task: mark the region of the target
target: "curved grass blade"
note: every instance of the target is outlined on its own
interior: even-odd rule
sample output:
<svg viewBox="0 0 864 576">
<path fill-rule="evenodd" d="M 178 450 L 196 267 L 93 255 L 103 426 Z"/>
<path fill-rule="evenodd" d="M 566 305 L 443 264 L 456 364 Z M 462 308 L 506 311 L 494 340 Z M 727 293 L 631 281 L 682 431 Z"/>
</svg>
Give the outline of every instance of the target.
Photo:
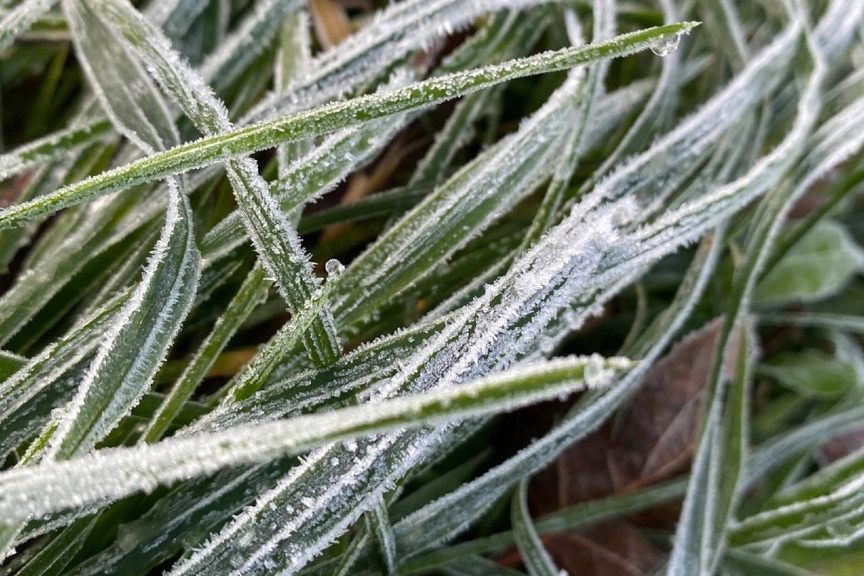
<svg viewBox="0 0 864 576">
<path fill-rule="evenodd" d="M 244 117 L 242 124 L 293 113 L 300 109 L 316 106 L 362 87 L 414 51 L 424 49 L 436 38 L 445 36 L 470 24 L 484 13 L 504 9 L 515 9 L 538 4 L 538 0 L 481 0 L 468 3 L 458 0 L 408 0 L 391 4 L 369 24 L 337 46 L 314 58 L 310 64 L 311 74 L 286 86 L 283 94 L 266 98 Z"/>
<path fill-rule="evenodd" d="M 112 126 L 110 122 L 103 121 L 65 128 L 21 146 L 0 156 L 0 181 L 19 174 L 30 168 L 57 158 L 99 141 L 105 140 Z"/>
<path fill-rule="evenodd" d="M 68 571 L 66 576 L 104 576 L 108 574 L 145 574 L 155 566 L 170 559 L 187 547 L 204 540 L 208 533 L 249 502 L 254 495 L 268 488 L 289 468 L 284 461 L 279 460 L 240 472 L 230 468 L 209 476 L 185 483 L 158 500 L 150 510 L 132 522 L 123 525 L 116 541 L 106 548 Z"/>
<path fill-rule="evenodd" d="M 342 291 L 333 312 L 348 325 L 357 325 L 368 321 L 373 311 L 380 308 L 387 300 L 421 279 L 531 191 L 536 184 L 549 175 L 549 167 L 554 157 L 559 154 L 564 139 L 554 136 L 565 131 L 572 118 L 574 94 L 581 88 L 581 76 L 575 73 L 565 83 L 529 121 L 525 122 L 517 133 L 503 140 L 464 167 L 382 235 L 365 252 L 355 259 L 338 280 Z"/>
<path fill-rule="evenodd" d="M 0 385 L 0 454 L 6 454 L 26 439 L 37 435 L 41 427 L 48 419 L 52 411 L 70 399 L 78 382 L 105 332 L 128 297 L 127 293 L 118 295 L 99 309 L 83 318 L 55 343 L 46 347 Z"/>
<path fill-rule="evenodd" d="M 547 19 L 543 13 L 537 15 L 511 12 L 499 15 L 462 45 L 456 53 L 450 55 L 435 72 L 439 74 L 473 67 L 518 56 L 520 51 L 534 45 L 539 35 L 547 26 Z M 434 184 L 443 179 L 452 158 L 464 144 L 471 141 L 472 125 L 482 115 L 486 113 L 496 93 L 495 88 L 467 95 L 460 101 L 442 129 L 436 133 L 435 140 L 412 174 L 409 185 L 424 183 Z"/>
<path fill-rule="evenodd" d="M 602 84 L 608 70 L 608 61 L 602 61 L 592 66 L 584 79 L 584 85 L 572 96 L 578 104 L 567 136 L 564 140 L 564 147 L 542 201 L 522 242 L 522 250 L 537 241 L 543 233 L 554 221 L 563 203 L 563 197 L 577 168 L 579 153 L 583 150 L 582 142 L 588 118 L 593 107 L 601 94 Z M 614 36 L 615 16 L 614 2 L 596 1 L 593 6 L 593 42 Z M 574 13 L 571 9 L 564 14 L 571 43 L 578 45 L 582 43 L 581 32 Z"/>
<path fill-rule="evenodd" d="M 287 17 L 301 9 L 305 4 L 300 0 L 269 0 L 256 4 L 255 9 L 219 46 L 218 50 L 210 55 L 201 65 L 200 72 L 204 78 L 212 79 L 211 86 L 217 92 L 222 92 L 230 82 L 240 77 L 243 71 L 247 70 L 264 47 L 274 40 L 282 23 Z"/>
<path fill-rule="evenodd" d="M 357 127 L 340 131 L 328 137 L 320 144 L 290 164 L 276 182 L 270 186 L 269 192 L 284 213 L 290 215 L 302 209 L 303 205 L 318 198 L 333 188 L 352 171 L 372 158 L 390 142 L 392 138 L 407 122 L 408 117 L 400 117 L 373 121 Z M 242 216 L 239 212 L 232 212 L 203 237 L 201 247 L 205 260 L 205 266 L 226 256 L 245 241 Z"/>
<path fill-rule="evenodd" d="M 523 479 L 519 484 L 513 496 L 511 508 L 511 521 L 514 539 L 521 554 L 522 561 L 531 576 L 559 576 L 560 572 L 556 568 L 552 559 L 544 548 L 528 511 L 527 494 L 527 479 Z"/>
<path fill-rule="evenodd" d="M 59 420 L 48 454 L 56 458 L 66 458 L 91 448 L 136 404 L 154 378 L 156 373 L 193 302 L 199 270 L 199 259 L 191 228 L 191 216 L 186 199 L 175 186 L 169 185 L 169 207 L 164 228 L 141 281 L 109 330 L 75 398 Z"/>
<path fill-rule="evenodd" d="M 374 535 L 379 553 L 384 562 L 387 576 L 396 576 L 397 572 L 397 553 L 396 544 L 389 518 L 387 507 L 383 498 L 379 496 L 376 503 L 366 515 L 367 523 L 369 525 L 370 531 Z"/>
<path fill-rule="evenodd" d="M 247 154 L 275 146 L 281 143 L 320 135 L 380 117 L 429 106 L 515 78 L 557 71 L 605 58 L 625 56 L 648 48 L 657 41 L 694 28 L 696 23 L 683 23 L 652 28 L 622 35 L 604 43 L 554 51 L 469 71 L 455 73 L 417 83 L 406 87 L 326 105 L 313 110 L 204 138 L 103 173 L 36 200 L 0 210 L 0 228 L 19 226 L 23 222 L 103 194 L 111 193 L 138 184 L 211 164 L 235 156 Z"/>
<path fill-rule="evenodd" d="M 66 14 L 76 51 L 86 74 L 113 126 L 140 149 L 149 153 L 180 144 L 180 138 L 167 107 L 147 75 L 144 69 L 104 25 L 84 1 L 63 0 L 62 5 Z"/>
<path fill-rule="evenodd" d="M 661 503 L 680 499 L 685 495 L 687 483 L 686 479 L 653 486 L 635 493 L 594 500 L 556 511 L 535 520 L 534 526 L 538 534 L 542 535 L 579 529 L 603 520 L 622 516 L 655 506 Z M 476 554 L 487 554 L 508 549 L 516 544 L 513 532 L 509 531 L 479 538 L 471 541 L 458 543 L 420 554 L 407 560 L 400 565 L 400 571 L 404 574 L 422 573 L 433 569 L 450 560 Z"/>
<path fill-rule="evenodd" d="M 731 301 L 711 371 L 711 377 L 706 397 L 705 424 L 695 458 L 689 487 L 668 568 L 669 574 L 682 576 L 695 572 L 710 574 L 715 572 L 726 545 L 728 525 L 740 492 L 740 476 L 744 467 L 747 400 L 747 387 L 749 358 L 743 358 L 741 372 L 731 390 L 728 405 L 721 387 L 723 358 L 746 314 L 758 276 L 768 256 L 772 242 L 792 201 L 782 187 L 763 201 L 764 210 L 757 214 L 757 225 L 748 241 L 749 249 L 743 264 L 737 272 Z M 799 103 L 796 122 L 786 139 L 745 178 L 755 182 L 757 188 L 775 185 L 803 153 L 804 143 L 816 120 L 821 106 L 820 88 L 825 71 L 817 52 L 815 66 Z M 751 178 L 761 170 L 765 175 Z M 747 343 L 750 338 L 744 335 L 742 342 Z M 749 352 L 746 344 L 742 350 Z"/>
<path fill-rule="evenodd" d="M 169 202 L 165 225 L 140 283 L 119 312 L 103 341 L 76 395 L 62 416 L 58 416 L 47 452 L 49 457 L 66 458 L 80 451 L 88 451 L 135 405 L 146 391 L 191 306 L 199 272 L 199 258 L 191 228 L 191 214 L 187 200 L 173 180 L 169 180 Z M 97 94 L 116 126 L 146 150 L 152 151 L 179 140 L 166 108 L 153 88 L 148 90 L 144 72 L 122 53 L 115 54 L 117 60 L 102 60 L 102 52 L 95 46 L 110 39 L 110 34 L 81 4 L 64 0 L 81 59 L 97 89 Z M 137 87 L 133 93 L 111 88 L 115 73 Z M 129 66 L 122 74 L 114 65 Z M 131 114 L 121 116 L 117 109 L 124 109 Z"/>
</svg>

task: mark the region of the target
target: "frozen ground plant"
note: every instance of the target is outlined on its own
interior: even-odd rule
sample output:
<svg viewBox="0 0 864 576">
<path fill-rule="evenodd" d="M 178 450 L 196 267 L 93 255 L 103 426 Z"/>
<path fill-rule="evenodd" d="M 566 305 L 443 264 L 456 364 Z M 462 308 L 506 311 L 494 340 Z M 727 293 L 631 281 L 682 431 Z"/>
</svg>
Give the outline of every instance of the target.
<svg viewBox="0 0 864 576">
<path fill-rule="evenodd" d="M 857 574 L 864 562 L 864 286 L 864 250 L 864 3 L 859 0 L 561 0 L 308 0 L 0 0 L 2 139 L 0 154 L 0 576 L 360 574 L 559 575 Z"/>
</svg>

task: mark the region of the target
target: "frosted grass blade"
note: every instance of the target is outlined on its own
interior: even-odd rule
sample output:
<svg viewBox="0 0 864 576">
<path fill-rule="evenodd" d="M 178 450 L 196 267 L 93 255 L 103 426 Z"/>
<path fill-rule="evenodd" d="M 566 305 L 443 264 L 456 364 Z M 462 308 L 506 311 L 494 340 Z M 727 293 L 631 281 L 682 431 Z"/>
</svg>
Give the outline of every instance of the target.
<svg viewBox="0 0 864 576">
<path fill-rule="evenodd" d="M 308 202 L 313 201 L 333 188 L 352 171 L 370 159 L 383 148 L 409 119 L 401 117 L 372 121 L 361 126 L 340 131 L 327 137 L 323 142 L 291 163 L 277 181 L 270 186 L 269 193 L 279 205 L 282 212 L 289 215 L 296 213 Z M 235 211 L 210 230 L 202 239 L 201 248 L 207 266 L 226 256 L 245 241 L 242 217 L 239 212 Z"/>
<path fill-rule="evenodd" d="M 55 343 L 46 347 L 0 384 L 0 454 L 6 454 L 27 438 L 38 434 L 40 427 L 50 418 L 51 411 L 71 399 L 76 385 L 106 330 L 129 295 L 120 294 L 93 313 L 83 318 Z"/>
<path fill-rule="evenodd" d="M 26 30 L 55 4 L 57 0 L 23 0 L 20 4 L 5 12 L 0 20 L 0 51 L 4 50 L 13 43 L 16 37 Z"/>
<path fill-rule="evenodd" d="M 364 345 L 344 356 L 333 365 L 322 370 L 308 370 L 299 372 L 274 368 L 272 382 L 262 390 L 255 392 L 261 385 L 249 386 L 255 380 L 240 375 L 219 406 L 192 426 L 191 430 L 225 429 L 233 425 L 252 423 L 261 419 L 263 413 L 269 418 L 286 418 L 297 414 L 314 412 L 338 403 L 339 399 L 356 397 L 363 401 L 376 383 L 394 376 L 400 363 L 407 361 L 417 346 L 428 340 L 443 327 L 443 322 L 428 322 L 424 322 Z M 267 354 L 266 348 L 243 371 L 258 372 L 254 368 Z"/>
<path fill-rule="evenodd" d="M 564 140 L 564 147 L 542 201 L 522 242 L 522 250 L 537 241 L 542 234 L 554 222 L 563 203 L 564 194 L 577 168 L 579 155 L 583 147 L 582 143 L 586 125 L 592 109 L 602 92 L 602 83 L 608 70 L 608 61 L 603 61 L 593 65 L 583 79 L 584 86 L 574 92 L 573 99 L 578 102 L 568 135 Z M 593 41 L 603 40 L 614 35 L 615 17 L 615 2 L 598 1 L 593 4 Z M 582 43 L 581 32 L 574 12 L 570 10 L 565 13 L 565 20 L 571 43 L 576 46 Z"/>
<path fill-rule="evenodd" d="M 512 136 L 503 140 L 464 167 L 388 230 L 349 266 L 339 280 L 341 294 L 333 312 L 348 325 L 359 325 L 367 321 L 372 312 L 402 290 L 421 279 L 492 222 L 530 192 L 537 183 L 549 175 L 549 166 L 563 145 L 562 138 L 555 136 L 563 131 L 572 118 L 574 94 L 581 87 L 581 76 L 574 73 L 543 107 Z"/>
<path fill-rule="evenodd" d="M 389 518 L 387 507 L 383 498 L 379 496 L 376 503 L 366 515 L 367 523 L 375 538 L 378 550 L 380 555 L 384 561 L 386 572 L 388 576 L 396 576 L 397 572 L 397 555 L 396 544 Z"/>
<path fill-rule="evenodd" d="M 544 548 L 528 511 L 527 494 L 527 479 L 523 479 L 519 484 L 513 496 L 511 508 L 511 521 L 515 541 L 522 557 L 522 561 L 531 576 L 559 576 L 559 572 L 548 553 Z"/>
<path fill-rule="evenodd" d="M 617 496 L 587 502 L 563 509 L 535 519 L 534 526 L 539 535 L 543 535 L 579 529 L 603 520 L 622 516 L 666 502 L 679 499 L 686 493 L 686 481 L 677 480 L 644 489 L 636 493 Z M 484 554 L 512 547 L 515 543 L 514 534 L 510 531 L 499 533 L 469 541 L 457 543 L 421 554 L 405 561 L 400 567 L 404 573 L 413 573 L 433 569 L 452 559 L 475 554 Z"/>
<path fill-rule="evenodd" d="M 143 68 L 104 25 L 86 3 L 78 0 L 63 0 L 62 5 L 66 14 L 77 53 L 101 104 L 113 126 L 140 149 L 149 153 L 180 144 L 180 139 L 167 107 Z"/>
<path fill-rule="evenodd" d="M 521 50 L 534 45 L 538 36 L 548 25 L 543 14 L 537 16 L 513 12 L 499 15 L 462 45 L 456 53 L 450 55 L 435 72 L 439 74 L 477 66 L 488 63 L 490 52 L 497 61 L 517 56 Z M 488 112 L 488 108 L 496 94 L 496 88 L 471 94 L 460 101 L 442 129 L 436 133 L 435 140 L 412 174 L 409 185 L 428 182 L 433 183 L 442 180 L 453 157 L 463 145 L 471 140 L 472 124 L 482 115 Z"/>
<path fill-rule="evenodd" d="M 605 58 L 625 56 L 648 48 L 656 41 L 693 28 L 696 23 L 684 23 L 657 27 L 622 35 L 602 44 L 558 50 L 479 69 L 452 74 L 419 82 L 406 87 L 326 105 L 313 110 L 204 138 L 100 174 L 64 188 L 42 198 L 0 211 L 0 228 L 19 226 L 25 221 L 66 207 L 96 196 L 114 192 L 134 185 L 201 167 L 235 156 L 247 154 L 275 146 L 281 143 L 320 135 L 394 113 L 426 107 L 515 78 L 557 71 Z"/>
<path fill-rule="evenodd" d="M 442 37 L 464 27 L 486 12 L 505 9 L 515 9 L 538 4 L 538 0 L 476 0 L 469 2 L 454 0 L 407 0 L 390 5 L 376 16 L 370 24 L 348 37 L 346 41 L 314 58 L 310 65 L 311 75 L 287 86 L 284 94 L 266 98 L 243 118 L 242 123 L 255 122 L 318 105 L 357 89 L 381 74 L 399 60 L 406 58 L 413 51 L 426 48 L 436 38 Z"/>
<path fill-rule="evenodd" d="M 93 143 L 106 139 L 106 135 L 110 133 L 111 124 L 105 121 L 79 126 L 71 126 L 21 146 L 0 156 L 0 181 L 19 174 L 32 167 L 70 153 Z"/>
<path fill-rule="evenodd" d="M 577 406 L 559 426 L 512 458 L 497 466 L 479 478 L 408 516 L 395 526 L 400 547 L 406 550 L 419 551 L 442 540 L 452 537 L 462 531 L 520 478 L 528 476 L 552 462 L 566 447 L 600 425 L 608 416 L 612 407 L 619 405 L 640 382 L 650 364 L 659 357 L 690 314 L 714 271 L 720 252 L 721 242 L 716 238 L 704 246 L 694 261 L 682 286 L 668 310 L 657 322 L 656 338 L 648 340 L 643 346 L 629 351 L 634 357 L 642 358 L 640 365 L 626 376 L 610 394 L 601 395 Z"/>
<path fill-rule="evenodd" d="M 60 418 L 47 453 L 56 458 L 66 458 L 91 448 L 139 401 L 154 377 L 193 302 L 199 270 L 199 260 L 191 228 L 191 216 L 187 201 L 175 186 L 168 186 L 171 195 L 165 225 L 140 283 L 120 312 L 106 335 L 75 397 Z"/>
<path fill-rule="evenodd" d="M 729 402 L 721 387 L 723 359 L 748 310 L 755 284 L 785 215 L 795 198 L 789 197 L 781 187 L 763 201 L 743 263 L 736 273 L 732 296 L 720 342 L 711 371 L 712 375 L 706 395 L 705 425 L 695 459 L 689 487 L 669 564 L 669 574 L 682 576 L 695 572 L 711 574 L 716 571 L 727 542 L 726 531 L 740 492 L 740 475 L 744 467 L 747 401 L 749 358 L 741 359 L 740 371 L 730 391 Z M 765 170 L 768 185 L 774 184 L 802 153 L 804 138 L 812 128 L 821 106 L 820 92 L 824 69 L 817 52 L 815 66 L 799 103 L 797 120 L 787 139 L 757 167 Z M 742 353 L 750 354 L 748 342 L 753 336 L 743 335 Z"/>
<path fill-rule="evenodd" d="M 209 56 L 201 65 L 200 72 L 204 78 L 212 79 L 211 86 L 216 92 L 220 92 L 226 88 L 229 82 L 240 77 L 241 73 L 249 67 L 262 49 L 275 39 L 282 22 L 290 15 L 300 10 L 305 4 L 300 0 L 268 0 L 256 3 L 254 11 L 221 43 L 218 50 Z"/>
<path fill-rule="evenodd" d="M 179 378 L 159 409 L 150 421 L 141 436 L 141 442 L 153 442 L 158 440 L 165 432 L 182 406 L 192 395 L 196 387 L 216 360 L 218 356 L 254 308 L 266 298 L 270 283 L 265 280 L 264 271 L 260 266 L 256 266 L 249 274 L 235 296 L 227 306 L 225 312 L 219 319 Z"/>
<path fill-rule="evenodd" d="M 174 181 L 169 181 L 169 208 L 164 228 L 139 285 L 117 314 L 73 399 L 62 416 L 58 415 L 46 435 L 52 440 L 46 451 L 52 457 L 67 458 L 79 450 L 88 451 L 135 405 L 146 390 L 191 305 L 197 282 L 199 263 L 191 228 L 191 216 L 187 201 Z M 162 148 L 166 138 L 169 143 L 179 140 L 157 93 L 142 82 L 135 93 L 111 89 L 101 90 L 103 80 L 119 73 L 114 61 L 102 62 L 100 50 L 91 50 L 95 42 L 105 41 L 110 35 L 94 18 L 74 2 L 64 0 L 64 8 L 69 15 L 79 51 L 103 105 L 117 126 L 147 151 Z M 127 80 L 133 83 L 146 76 L 121 54 L 116 63 L 129 65 Z M 121 117 L 116 108 L 132 109 L 132 115 Z"/>
<path fill-rule="evenodd" d="M 125 525 L 120 537 L 109 546 L 69 571 L 69 576 L 104 576 L 106 572 L 116 574 L 131 574 L 145 571 L 162 562 L 168 560 L 190 543 L 205 539 L 208 531 L 231 516 L 233 512 L 248 503 L 251 496 L 269 488 L 279 475 L 284 474 L 287 464 L 279 461 L 240 472 L 235 469 L 227 469 L 213 475 L 185 483 L 157 501 L 147 513 L 134 521 Z"/>
<path fill-rule="evenodd" d="M 225 466 L 256 462 L 286 453 L 296 453 L 322 443 L 411 426 L 419 426 L 431 421 L 471 418 L 519 407 L 574 390 L 606 387 L 616 370 L 626 369 L 630 364 L 626 359 L 590 357 L 560 359 L 513 370 L 450 389 L 282 421 L 162 441 L 154 445 L 103 450 L 64 461 L 47 462 L 0 473 L 0 515 L 6 524 L 29 517 L 39 517 L 68 506 L 114 499 L 138 490 L 149 490 L 157 485 L 216 471 Z M 49 502 L 42 496 L 52 494 Z"/>
<path fill-rule="evenodd" d="M 291 311 L 297 312 L 310 300 L 319 286 L 319 281 L 312 273 L 308 257 L 294 228 L 269 193 L 268 185 L 258 173 L 256 163 L 250 158 L 239 158 L 227 161 L 226 167 L 247 231 L 265 267 L 275 280 L 280 293 Z M 162 87 L 204 134 L 217 135 L 232 128 L 227 111 L 198 74 L 181 61 L 161 32 L 151 26 L 124 0 L 91 0 L 99 10 L 100 15 L 112 23 L 141 58 L 150 63 L 150 71 L 159 81 Z M 336 327 L 329 309 L 325 307 L 304 336 L 304 342 L 313 362 L 322 366 L 333 362 L 342 353 Z"/>
</svg>

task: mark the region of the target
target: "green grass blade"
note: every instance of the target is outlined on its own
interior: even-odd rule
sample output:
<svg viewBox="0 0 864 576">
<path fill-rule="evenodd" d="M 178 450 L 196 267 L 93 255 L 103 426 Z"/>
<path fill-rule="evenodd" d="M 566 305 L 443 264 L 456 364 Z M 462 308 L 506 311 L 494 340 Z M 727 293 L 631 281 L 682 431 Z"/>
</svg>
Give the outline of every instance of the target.
<svg viewBox="0 0 864 576">
<path fill-rule="evenodd" d="M 30 168 L 67 154 L 98 141 L 105 139 L 111 128 L 110 122 L 104 121 L 80 126 L 71 126 L 19 147 L 0 156 L 0 181 L 19 174 Z"/>
<path fill-rule="evenodd" d="M 564 132 L 572 117 L 574 105 L 574 94 L 581 86 L 581 77 L 574 74 L 519 131 L 479 156 L 441 186 L 385 233 L 349 266 L 339 280 L 342 293 L 334 312 L 348 324 L 366 323 L 372 312 L 406 287 L 424 277 L 498 217 L 531 191 L 535 185 L 549 175 L 549 166 L 563 144 L 562 138 L 548 136 Z"/>
<path fill-rule="evenodd" d="M 304 3 L 299 0 L 269 0 L 256 5 L 254 12 L 239 25 L 237 29 L 222 42 L 217 51 L 210 55 L 201 65 L 200 72 L 206 78 L 212 79 L 211 87 L 218 93 L 223 91 L 230 82 L 240 77 L 241 73 L 249 68 L 262 49 L 275 39 L 283 20 L 303 7 Z"/>
<path fill-rule="evenodd" d="M 340 131 L 328 137 L 321 143 L 289 165 L 277 181 L 270 186 L 269 192 L 284 213 L 290 215 L 300 211 L 305 204 L 316 199 L 332 189 L 351 172 L 370 159 L 383 148 L 407 122 L 407 118 L 402 116 L 369 122 L 355 128 Z M 207 233 L 202 240 L 201 249 L 207 264 L 230 254 L 234 249 L 245 241 L 242 216 L 239 212 L 233 212 Z"/>
<path fill-rule="evenodd" d="M 232 300 L 227 306 L 224 314 L 219 318 L 193 358 L 187 366 L 141 436 L 141 441 L 151 443 L 156 441 L 165 433 L 184 403 L 191 397 L 193 392 L 229 341 L 255 307 L 265 299 L 270 285 L 264 278 L 265 274 L 261 266 L 256 266 L 250 273 Z"/>
<path fill-rule="evenodd" d="M 781 187 L 763 201 L 763 210 L 758 213 L 750 247 L 742 265 L 737 271 L 731 299 L 718 349 L 714 359 L 706 398 L 705 423 L 693 467 L 690 485 L 676 534 L 675 544 L 669 564 L 669 573 L 681 576 L 695 572 L 710 574 L 715 572 L 727 541 L 727 526 L 736 506 L 744 460 L 747 401 L 748 358 L 742 360 L 742 369 L 730 391 L 729 402 L 721 389 L 722 365 L 732 341 L 748 310 L 757 278 L 769 254 L 769 248 L 789 207 L 795 198 L 790 198 Z M 757 189 L 776 184 L 782 175 L 803 152 L 802 143 L 814 124 L 821 105 L 820 92 L 824 71 L 817 54 L 814 71 L 810 76 L 798 106 L 798 117 L 786 140 L 756 167 L 765 171 L 765 176 L 746 175 L 742 180 L 754 182 Z M 749 346 L 744 344 L 741 351 L 749 356 Z M 745 343 L 750 339 L 745 335 L 740 340 Z M 763 177 L 767 182 L 758 182 Z"/>
<path fill-rule="evenodd" d="M 514 538 L 521 555 L 523 563 L 531 576 L 558 576 L 559 572 L 550 556 L 543 546 L 529 513 L 527 499 L 527 480 L 523 479 L 519 484 L 514 494 L 511 509 L 511 520 Z"/>
<path fill-rule="evenodd" d="M 0 20 L 0 51 L 4 50 L 13 43 L 17 36 L 26 30 L 55 4 L 57 0 L 23 0 L 19 5 L 5 12 Z"/>
<path fill-rule="evenodd" d="M 686 491 L 687 483 L 685 479 L 654 486 L 635 493 L 595 500 L 580 504 L 551 513 L 535 520 L 534 526 L 538 533 L 542 535 L 579 529 L 605 519 L 609 519 L 646 509 L 661 503 L 682 498 Z M 412 557 L 401 564 L 400 568 L 404 574 L 419 573 L 433 569 L 452 559 L 477 554 L 487 554 L 512 547 L 516 543 L 513 533 L 509 531 L 491 535 L 466 542 L 458 543 Z"/>
<path fill-rule="evenodd" d="M 293 113 L 300 109 L 316 106 L 362 87 L 397 63 L 434 40 L 470 24 L 487 12 L 536 4 L 538 0 L 485 0 L 467 4 L 458 0 L 407 0 L 389 5 L 375 19 L 341 44 L 324 52 L 312 60 L 309 67 L 311 74 L 288 85 L 284 95 L 266 98 L 244 117 L 244 122 L 259 122 L 266 118 Z"/>
<path fill-rule="evenodd" d="M 272 147 L 284 142 L 323 134 L 366 121 L 396 113 L 429 106 L 515 78 L 557 71 L 605 58 L 620 57 L 647 49 L 657 41 L 691 29 L 695 23 L 683 23 L 653 28 L 623 35 L 599 44 L 550 52 L 479 69 L 431 79 L 402 88 L 327 105 L 314 110 L 208 137 L 106 172 L 60 190 L 45 197 L 0 211 L 0 228 L 14 227 L 41 214 L 52 212 L 102 194 L 111 193 L 136 184 L 164 177 L 233 157 Z"/>
<path fill-rule="evenodd" d="M 186 198 L 173 185 L 165 226 L 141 281 L 109 330 L 74 399 L 60 418 L 48 454 L 63 459 L 91 448 L 137 403 L 152 381 L 193 301 L 199 270 L 199 259 L 191 228 L 191 216 Z"/>
<path fill-rule="evenodd" d="M 379 553 L 384 562 L 387 576 L 395 576 L 397 573 L 397 554 L 396 543 L 389 517 L 387 507 L 383 498 L 379 497 L 376 503 L 367 514 L 366 517 L 370 530 L 374 535 Z"/>
<path fill-rule="evenodd" d="M 607 386 L 615 371 L 630 366 L 625 359 L 570 358 L 518 369 L 451 389 L 351 408 L 327 414 L 313 415 L 249 427 L 241 434 L 237 429 L 169 440 L 132 449 L 117 449 L 80 456 L 68 461 L 50 462 L 0 473 L 0 509 L 6 523 L 44 514 L 72 505 L 118 497 L 139 490 L 149 489 L 156 485 L 215 471 L 226 466 L 257 461 L 285 453 L 298 452 L 322 443 L 409 426 L 419 426 L 430 421 L 475 417 L 519 407 L 574 390 Z M 103 483 L 92 481 L 97 472 L 112 478 Z M 50 503 L 43 498 L 47 486 L 52 486 Z M 121 476 L 115 475 L 119 469 L 125 472 Z"/>
<path fill-rule="evenodd" d="M 108 328 L 115 319 L 117 313 L 128 298 L 128 294 L 121 294 L 93 313 L 83 318 L 60 339 L 45 348 L 0 384 L 0 420 L 3 432 L 0 436 L 0 453 L 6 454 L 27 438 L 37 435 L 41 427 L 48 419 L 52 411 L 70 399 L 77 383 Z"/>
<path fill-rule="evenodd" d="M 318 288 L 319 282 L 312 273 L 299 237 L 269 193 L 268 186 L 258 173 L 256 163 L 250 158 L 230 159 L 226 164 L 228 175 L 244 218 L 247 231 L 267 270 L 274 278 L 282 296 L 292 311 L 301 309 Z M 106 1 L 93 0 L 93 4 L 125 37 L 131 48 L 138 51 L 139 56 L 151 65 L 151 71 L 158 79 L 163 88 L 204 134 L 217 135 L 232 128 L 227 111 L 195 71 L 182 63 L 160 32 L 151 26 L 129 5 L 122 0 Z M 342 353 L 333 318 L 325 307 L 303 338 L 313 361 L 320 366 L 331 363 Z"/>
<path fill-rule="evenodd" d="M 63 0 L 62 5 L 66 13 L 77 54 L 98 97 L 113 126 L 140 149 L 148 153 L 165 149 L 180 143 L 180 139 L 167 107 L 143 68 L 100 20 L 86 3 L 70 0 Z"/>
</svg>

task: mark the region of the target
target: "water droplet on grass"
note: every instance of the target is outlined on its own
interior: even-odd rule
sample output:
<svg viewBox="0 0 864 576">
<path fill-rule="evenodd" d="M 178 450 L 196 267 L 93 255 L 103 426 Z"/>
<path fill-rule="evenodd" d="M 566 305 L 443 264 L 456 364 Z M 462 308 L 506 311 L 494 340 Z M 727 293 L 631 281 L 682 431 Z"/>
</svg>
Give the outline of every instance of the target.
<svg viewBox="0 0 864 576">
<path fill-rule="evenodd" d="M 345 268 L 343 264 L 337 259 L 329 259 L 325 264 L 325 270 L 329 276 L 335 276 L 341 274 Z"/>
<path fill-rule="evenodd" d="M 656 42 L 650 46 L 650 50 L 657 56 L 664 57 L 676 51 L 679 45 L 682 32 L 678 32 L 673 36 L 662 39 Z"/>
</svg>

